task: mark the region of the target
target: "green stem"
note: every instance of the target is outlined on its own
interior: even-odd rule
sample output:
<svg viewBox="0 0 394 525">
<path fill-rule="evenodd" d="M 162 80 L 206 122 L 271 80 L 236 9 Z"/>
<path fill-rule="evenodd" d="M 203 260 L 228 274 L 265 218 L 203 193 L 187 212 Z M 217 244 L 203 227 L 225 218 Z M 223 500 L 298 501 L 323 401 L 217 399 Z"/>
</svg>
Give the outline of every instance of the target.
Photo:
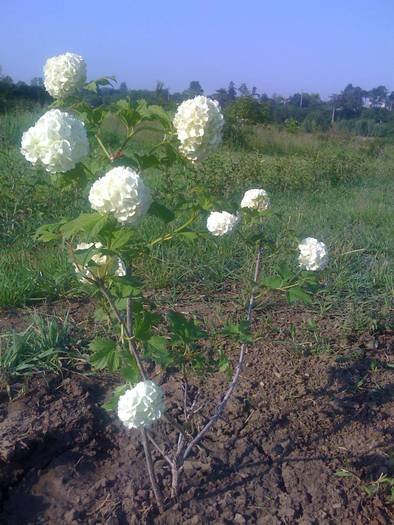
<svg viewBox="0 0 394 525">
<path fill-rule="evenodd" d="M 95 137 L 98 143 L 105 154 L 110 161 L 112 161 L 112 157 L 111 155 L 106 148 L 97 133 L 95 136 Z"/>
</svg>

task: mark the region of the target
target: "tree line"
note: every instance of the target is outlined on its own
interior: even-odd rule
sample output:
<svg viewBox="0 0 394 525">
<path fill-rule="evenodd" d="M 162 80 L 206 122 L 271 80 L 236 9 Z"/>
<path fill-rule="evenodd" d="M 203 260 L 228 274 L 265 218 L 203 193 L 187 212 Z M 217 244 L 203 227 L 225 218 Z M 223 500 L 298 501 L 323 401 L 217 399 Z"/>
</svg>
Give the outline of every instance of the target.
<svg viewBox="0 0 394 525">
<path fill-rule="evenodd" d="M 265 93 L 259 93 L 255 86 L 250 88 L 244 82 L 237 87 L 234 82 L 230 82 L 227 88 L 221 88 L 212 93 L 205 93 L 219 102 L 229 120 L 240 120 L 254 124 L 274 123 L 292 130 L 301 129 L 309 132 L 326 131 L 332 127 L 338 130 L 365 136 L 394 136 L 394 91 L 390 91 L 386 86 L 381 85 L 369 90 L 349 84 L 341 91 L 324 100 L 318 93 L 299 92 L 287 97 L 276 94 L 269 96 Z M 85 97 L 94 105 L 113 102 L 126 96 L 134 100 L 144 98 L 150 103 L 158 104 L 173 111 L 179 103 L 188 98 L 205 94 L 200 82 L 194 79 L 184 91 L 171 93 L 162 81 L 157 82 L 155 89 L 129 89 L 126 83 L 122 82 L 117 86 L 99 88 L 97 93 L 86 93 Z M 29 84 L 21 81 L 14 82 L 11 77 L 1 75 L 0 67 L 0 112 L 16 109 L 30 109 L 35 105 L 44 106 L 51 102 L 51 98 L 45 90 L 42 78 L 33 78 Z"/>
</svg>

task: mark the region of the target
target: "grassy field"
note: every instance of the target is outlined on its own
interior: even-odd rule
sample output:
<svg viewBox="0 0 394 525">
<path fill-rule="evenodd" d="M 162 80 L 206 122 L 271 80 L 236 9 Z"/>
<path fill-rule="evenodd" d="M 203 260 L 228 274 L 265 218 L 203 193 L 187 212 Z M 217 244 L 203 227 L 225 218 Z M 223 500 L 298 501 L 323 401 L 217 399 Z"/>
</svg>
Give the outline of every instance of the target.
<svg viewBox="0 0 394 525">
<path fill-rule="evenodd" d="M 391 196 L 394 188 L 394 145 L 328 135 L 292 134 L 275 129 L 259 128 L 252 131 L 240 130 L 215 154 L 196 169 L 173 169 L 159 177 L 157 173 L 148 174 L 149 183 L 165 198 L 166 184 L 174 185 L 182 192 L 187 193 L 192 181 L 202 184 L 215 193 L 238 203 L 245 189 L 262 186 L 270 192 L 273 210 L 281 215 L 267 223 L 267 234 L 282 236 L 284 230 L 293 229 L 299 237 L 312 236 L 323 240 L 328 245 L 331 259 L 324 291 L 320 294 L 317 309 L 344 311 L 350 330 L 374 329 L 389 323 L 393 286 L 393 244 L 392 227 L 394 216 Z M 48 183 L 48 174 L 30 168 L 18 151 L 22 132 L 38 117 L 30 112 L 0 117 L 0 182 L 2 190 L 0 196 L 0 308 L 9 308 L 56 298 L 84 294 L 66 257 L 57 246 L 43 245 L 32 239 L 37 226 L 64 216 L 74 217 L 87 205 L 86 196 L 77 191 L 52 189 Z M 197 242 L 186 247 L 174 244 L 161 248 L 138 269 L 155 289 L 164 288 L 170 292 L 198 290 L 217 290 L 223 281 L 237 283 L 249 279 L 250 249 L 239 233 L 235 238 L 224 239 L 217 243 Z M 140 227 L 149 235 L 160 232 L 161 225 L 150 217 Z M 280 261 L 268 252 L 265 261 L 265 271 L 274 275 Z M 116 140 L 116 131 L 112 130 L 111 140 Z"/>
</svg>

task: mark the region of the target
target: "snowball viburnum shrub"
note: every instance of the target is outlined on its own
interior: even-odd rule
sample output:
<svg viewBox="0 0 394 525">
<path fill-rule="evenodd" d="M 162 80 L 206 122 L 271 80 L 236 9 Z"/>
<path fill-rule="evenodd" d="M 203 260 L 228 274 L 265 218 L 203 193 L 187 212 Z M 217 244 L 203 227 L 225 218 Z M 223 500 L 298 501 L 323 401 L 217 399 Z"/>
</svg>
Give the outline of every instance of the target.
<svg viewBox="0 0 394 525">
<path fill-rule="evenodd" d="M 218 102 L 203 96 L 199 96 L 182 102 L 179 106 L 173 121 L 180 144 L 180 150 L 186 158 L 195 162 L 205 157 L 209 152 L 220 144 L 222 139 L 222 131 L 224 120 Z"/>
<path fill-rule="evenodd" d="M 21 151 L 25 158 L 34 165 L 41 164 L 49 173 L 66 172 L 74 168 L 76 164 L 88 155 L 89 151 L 89 145 L 86 130 L 82 121 L 70 114 L 56 109 L 52 109 L 47 112 L 37 121 L 35 125 L 27 130 L 22 136 Z"/>
<path fill-rule="evenodd" d="M 151 194 L 149 189 L 144 183 L 139 174 L 130 168 L 121 166 L 112 169 L 94 183 L 89 194 L 89 200 L 92 208 L 101 213 L 112 213 L 119 223 L 126 224 L 135 224 L 148 210 L 152 202 Z"/>
<path fill-rule="evenodd" d="M 254 209 L 261 212 L 267 210 L 269 207 L 270 203 L 268 195 L 266 191 L 262 189 L 251 189 L 246 191 L 244 195 L 240 204 L 241 208 L 247 208 Z"/>
<path fill-rule="evenodd" d="M 61 188 L 79 199 L 84 193 L 87 183 L 91 184 L 88 197 L 92 210 L 73 219 L 42 226 L 37 233 L 39 239 L 47 243 L 60 238 L 68 250 L 79 279 L 92 285 L 87 289 L 103 300 L 97 307 L 97 319 L 108 318 L 110 333 L 104 337 L 95 337 L 89 345 L 91 352 L 89 360 L 93 368 L 118 372 L 124 383 L 115 390 L 105 408 L 117 410 L 119 418 L 127 429 L 141 429 L 140 435 L 147 460 L 147 468 L 158 508 L 163 511 L 163 500 L 154 470 L 150 445 L 169 463 L 172 478 L 171 497 L 177 497 L 180 480 L 187 458 L 221 416 L 241 374 L 254 302 L 260 290 L 286 292 L 289 301 L 309 301 L 318 280 L 313 276 L 292 268 L 280 268 L 279 277 L 263 279 L 260 274 L 262 250 L 265 239 L 263 227 L 270 214 L 243 212 L 250 235 L 244 238 L 247 244 L 255 244 L 256 256 L 245 323 L 228 326 L 222 335 L 240 341 L 239 359 L 233 370 L 233 378 L 213 415 L 203 414 L 207 421 L 201 429 L 192 418 L 203 406 L 194 409 L 199 392 L 187 387 L 187 377 L 194 372 L 230 371 L 231 366 L 221 347 L 219 360 L 212 354 L 206 340 L 210 334 L 200 328 L 199 323 L 177 311 L 166 311 L 143 293 L 153 284 L 140 279 L 147 262 L 167 257 L 165 248 L 157 258 L 154 252 L 170 241 L 181 243 L 202 237 L 193 228 L 208 210 L 228 208 L 226 204 L 219 204 L 206 188 L 188 187 L 186 195 L 176 195 L 178 184 L 157 185 L 165 203 L 178 203 L 170 210 L 164 202 L 152 201 L 151 192 L 138 172 L 128 166 L 140 166 L 141 170 L 152 168 L 165 170 L 183 157 L 195 162 L 202 159 L 222 142 L 223 117 L 218 103 L 201 95 L 180 104 L 173 120 L 163 108 L 140 101 L 120 100 L 113 104 L 93 108 L 88 99 L 78 101 L 76 96 L 54 102 L 53 106 L 63 107 L 71 100 L 74 111 L 83 113 L 89 135 L 80 119 L 56 108 L 49 111 L 23 134 L 21 151 L 29 162 L 42 166 L 50 173 L 64 173 L 74 168 L 89 152 L 88 135 L 97 146 L 92 161 L 76 168 L 68 177 L 56 176 L 56 181 L 66 182 Z M 52 97 L 61 98 L 76 93 L 86 80 L 86 65 L 79 55 L 67 53 L 49 59 L 45 65 L 45 86 Z M 170 374 L 176 368 L 183 370 L 176 380 L 183 381 L 182 409 L 173 415 L 165 411 L 163 389 L 148 378 L 157 370 Z M 310 271 L 321 269 L 328 263 L 325 244 L 308 237 L 300 244 L 299 266 Z M 217 238 L 234 232 L 241 217 L 241 212 L 212 211 L 206 221 L 207 230 Z M 148 427 L 161 418 L 176 430 L 173 453 L 163 452 Z M 254 188 L 245 192 L 239 207 L 264 212 L 271 205 L 264 189 Z M 115 152 L 106 144 L 104 123 L 108 117 L 123 123 L 125 133 Z M 152 121 L 157 132 L 157 143 L 152 147 L 129 147 L 136 133 L 151 128 Z M 133 227 L 148 211 L 161 221 L 160 233 L 147 227 L 142 233 Z M 89 83 L 85 88 L 94 90 L 109 82 L 107 77 Z M 220 341 L 214 332 L 215 345 Z M 79 239 L 90 241 L 77 244 Z M 177 404 L 178 396 L 171 401 Z"/>
<path fill-rule="evenodd" d="M 128 389 L 124 394 L 120 396 L 118 403 L 118 417 L 128 429 L 148 427 L 155 421 L 160 419 L 165 410 L 163 398 L 163 392 L 160 386 L 150 380 L 145 380 L 137 384 L 132 388 Z"/>
<path fill-rule="evenodd" d="M 85 283 L 90 282 L 83 277 L 83 275 L 90 278 L 93 277 L 93 273 L 96 273 L 93 268 L 88 268 L 88 261 L 85 261 L 85 265 L 81 266 L 74 262 L 74 267 L 75 271 L 82 274 L 79 279 L 81 282 Z M 104 271 L 108 268 L 106 268 L 111 262 L 111 258 L 110 256 L 98 254 L 97 253 L 92 255 L 90 259 L 99 267 L 104 267 Z M 98 242 L 94 243 L 78 243 L 74 251 L 88 250 L 92 248 L 99 249 L 103 248 L 102 243 Z M 116 268 L 114 272 L 114 276 L 122 277 L 126 275 L 126 269 L 125 265 L 121 259 L 117 258 L 116 264 Z M 98 274 L 101 273 L 99 269 Z"/>
<path fill-rule="evenodd" d="M 220 212 L 211 212 L 207 220 L 207 229 L 215 236 L 222 236 L 231 232 L 239 222 L 239 216 L 230 213 L 225 211 Z"/>
<path fill-rule="evenodd" d="M 299 249 L 299 257 L 298 259 L 300 267 L 308 271 L 316 271 L 324 269 L 327 265 L 328 261 L 328 254 L 326 246 L 324 243 L 314 238 L 309 237 L 302 240 L 298 247 Z"/>
<path fill-rule="evenodd" d="M 83 58 L 77 54 L 67 52 L 67 53 L 55 56 L 48 59 L 44 67 L 44 85 L 49 94 L 55 98 L 59 98 L 67 96 L 71 94 L 81 87 L 86 81 L 86 64 Z"/>
</svg>

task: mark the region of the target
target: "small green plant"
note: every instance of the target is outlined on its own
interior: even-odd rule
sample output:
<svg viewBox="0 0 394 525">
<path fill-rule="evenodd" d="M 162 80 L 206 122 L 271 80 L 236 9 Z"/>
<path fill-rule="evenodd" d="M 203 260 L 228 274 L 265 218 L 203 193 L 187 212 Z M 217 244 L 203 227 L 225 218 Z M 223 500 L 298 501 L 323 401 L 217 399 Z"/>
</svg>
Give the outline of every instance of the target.
<svg viewBox="0 0 394 525">
<path fill-rule="evenodd" d="M 14 331 L 10 335 L 5 334 L 0 339 L 0 381 L 10 393 L 10 383 L 15 379 L 49 372 L 59 373 L 65 365 L 71 362 L 75 356 L 75 352 L 70 351 L 71 338 L 70 333 L 71 328 L 67 314 L 63 320 L 50 319 L 35 315 L 30 325 L 21 333 Z"/>
</svg>

